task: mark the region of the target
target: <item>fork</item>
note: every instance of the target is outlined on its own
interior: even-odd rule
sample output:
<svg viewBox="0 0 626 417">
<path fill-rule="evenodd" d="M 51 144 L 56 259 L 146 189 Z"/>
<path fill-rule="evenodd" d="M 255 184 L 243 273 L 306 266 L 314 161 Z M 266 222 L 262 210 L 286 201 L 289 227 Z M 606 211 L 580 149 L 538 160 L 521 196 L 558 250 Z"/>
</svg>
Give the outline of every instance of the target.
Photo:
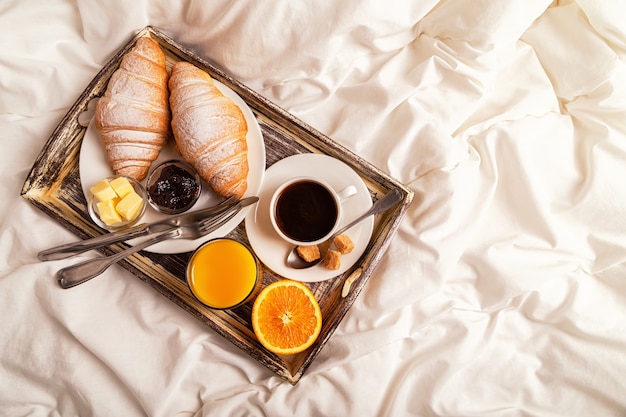
<svg viewBox="0 0 626 417">
<path fill-rule="evenodd" d="M 70 288 L 83 283 L 103 273 L 107 268 L 132 254 L 162 241 L 169 239 L 197 239 L 217 229 L 234 217 L 244 205 L 248 205 L 259 199 L 250 199 L 239 202 L 228 210 L 216 216 L 201 220 L 196 223 L 187 225 L 182 225 L 157 235 L 125 250 L 110 256 L 98 257 L 60 269 L 57 273 L 58 284 L 64 289 Z"/>
</svg>

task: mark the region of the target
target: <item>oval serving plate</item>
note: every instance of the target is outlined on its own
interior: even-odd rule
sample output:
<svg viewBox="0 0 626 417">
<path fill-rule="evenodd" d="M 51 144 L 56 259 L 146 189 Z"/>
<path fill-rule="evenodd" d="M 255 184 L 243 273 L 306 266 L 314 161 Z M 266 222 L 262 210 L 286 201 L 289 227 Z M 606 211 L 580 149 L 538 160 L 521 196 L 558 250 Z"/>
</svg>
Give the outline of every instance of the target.
<svg viewBox="0 0 626 417">
<path fill-rule="evenodd" d="M 249 171 L 247 179 L 249 185 L 243 197 L 258 195 L 264 177 L 266 161 L 265 146 L 261 130 L 253 113 L 241 97 L 224 84 L 214 79 L 215 84 L 224 95 L 232 99 L 241 109 L 248 125 L 247 139 Z M 108 162 L 105 151 L 101 143 L 100 136 L 94 125 L 93 117 L 91 117 L 80 149 L 79 168 L 82 188 L 85 196 L 89 197 L 89 188 L 103 178 L 109 177 L 114 174 Z M 213 238 L 222 237 L 230 232 L 244 219 L 251 207 L 247 207 L 242 210 L 231 220 L 215 231 L 201 238 L 194 240 L 173 240 L 161 242 L 145 250 L 153 253 L 170 254 L 187 252 L 195 250 L 200 244 Z M 218 204 L 223 198 L 211 190 L 210 186 L 204 182 L 202 192 L 197 202 L 189 210 L 195 210 Z M 153 162 L 153 166 L 171 159 L 183 159 L 176 151 L 175 143 L 173 137 L 161 151 L 157 160 Z M 149 205 L 140 221 L 146 223 L 161 220 L 168 215 L 159 213 Z M 90 103 L 89 107 L 92 112 L 95 106 Z M 145 178 L 141 183 L 145 185 Z M 133 244 L 132 240 L 126 243 Z"/>
</svg>

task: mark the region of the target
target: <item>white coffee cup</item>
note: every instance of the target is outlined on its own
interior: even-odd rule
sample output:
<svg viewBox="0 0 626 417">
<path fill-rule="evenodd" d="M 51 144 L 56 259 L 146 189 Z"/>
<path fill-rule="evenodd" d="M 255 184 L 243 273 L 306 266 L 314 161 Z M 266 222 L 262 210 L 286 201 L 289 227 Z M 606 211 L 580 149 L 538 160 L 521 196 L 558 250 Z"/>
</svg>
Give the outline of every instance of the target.
<svg viewBox="0 0 626 417">
<path fill-rule="evenodd" d="M 339 226 L 342 218 L 342 210 L 341 201 L 357 193 L 356 186 L 350 185 L 338 191 L 321 179 L 305 176 L 299 176 L 289 180 L 276 189 L 270 201 L 270 219 L 277 234 L 285 240 L 295 245 L 305 246 L 318 244 L 329 238 Z"/>
</svg>

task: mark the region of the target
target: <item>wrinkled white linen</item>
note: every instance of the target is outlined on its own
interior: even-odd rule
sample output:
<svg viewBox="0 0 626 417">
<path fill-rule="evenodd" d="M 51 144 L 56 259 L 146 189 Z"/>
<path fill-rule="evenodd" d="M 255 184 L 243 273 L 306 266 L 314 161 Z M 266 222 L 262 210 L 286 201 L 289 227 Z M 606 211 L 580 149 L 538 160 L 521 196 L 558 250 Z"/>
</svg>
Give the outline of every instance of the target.
<svg viewBox="0 0 626 417">
<path fill-rule="evenodd" d="M 626 373 L 626 90 L 624 4 L 618 0 L 536 1 L 514 0 L 398 1 L 236 2 L 165 1 L 9 0 L 0 4 L 0 125 L 2 137 L 0 200 L 0 415 L 15 416 L 183 416 L 262 415 L 493 416 L 617 416 L 626 414 L 623 378 Z M 287 383 L 117 266 L 93 281 L 70 290 L 60 290 L 53 275 L 57 269 L 74 261 L 37 262 L 37 251 L 75 239 L 70 233 L 19 197 L 22 184 L 50 133 L 98 70 L 138 30 L 149 24 L 160 28 L 271 100 L 411 187 L 416 197 L 400 229 L 366 287 L 324 349 L 295 387 Z"/>
</svg>

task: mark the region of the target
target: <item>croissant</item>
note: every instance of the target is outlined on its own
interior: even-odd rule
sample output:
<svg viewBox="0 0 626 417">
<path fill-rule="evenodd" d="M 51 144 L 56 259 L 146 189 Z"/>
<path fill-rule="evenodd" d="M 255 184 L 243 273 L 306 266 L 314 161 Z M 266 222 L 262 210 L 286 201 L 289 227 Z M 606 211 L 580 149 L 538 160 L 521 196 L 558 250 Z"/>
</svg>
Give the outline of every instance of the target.
<svg viewBox="0 0 626 417">
<path fill-rule="evenodd" d="M 170 115 L 168 102 L 167 73 L 164 54 L 157 42 L 147 36 L 138 39 L 135 45 L 123 58 L 119 67 L 112 75 L 102 98 L 98 101 L 95 112 L 95 127 L 99 132 L 111 167 L 116 174 L 129 176 L 139 180 L 145 178 L 152 163 L 157 157 L 170 136 Z"/>
<path fill-rule="evenodd" d="M 240 108 L 229 98 L 223 95 L 216 86 L 208 73 L 189 63 L 180 61 L 172 67 L 169 83 L 170 91 L 170 107 L 172 115 L 172 129 L 177 148 L 184 159 L 191 164 L 215 192 L 225 197 L 232 196 L 241 197 L 247 189 L 248 161 L 248 149 L 246 139 L 248 128 L 245 118 Z"/>
</svg>

